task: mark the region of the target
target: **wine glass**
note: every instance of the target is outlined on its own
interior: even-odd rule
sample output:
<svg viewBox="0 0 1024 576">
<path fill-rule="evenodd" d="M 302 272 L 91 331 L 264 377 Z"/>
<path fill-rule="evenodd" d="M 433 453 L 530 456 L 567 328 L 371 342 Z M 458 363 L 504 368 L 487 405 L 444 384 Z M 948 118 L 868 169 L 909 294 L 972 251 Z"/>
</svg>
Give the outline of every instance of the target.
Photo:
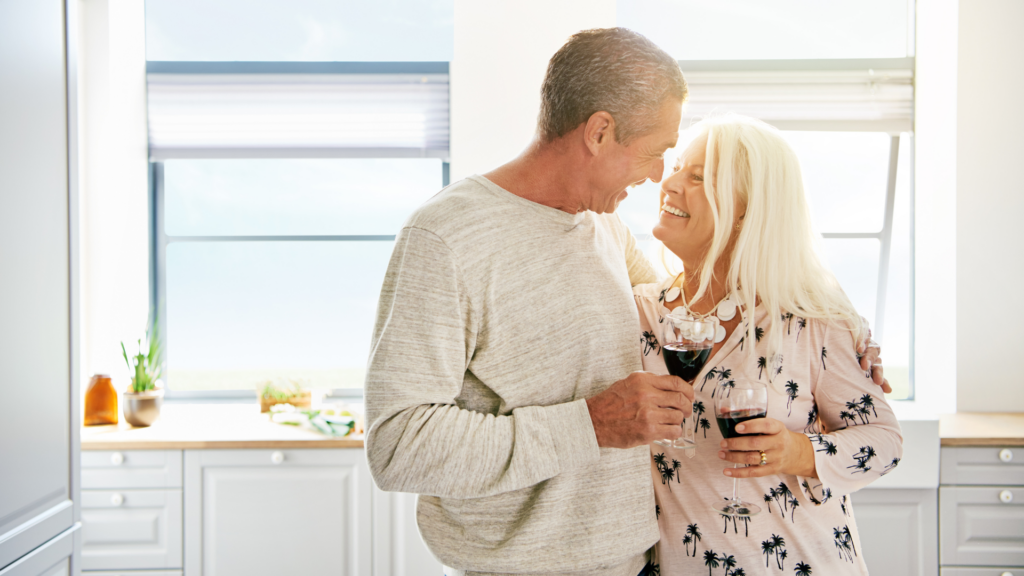
<svg viewBox="0 0 1024 576">
<path fill-rule="evenodd" d="M 715 414 L 719 428 L 724 438 L 734 438 L 742 435 L 735 431 L 737 425 L 748 420 L 767 417 L 768 393 L 767 388 L 763 383 L 746 380 L 728 380 L 717 384 L 715 392 Z M 715 504 L 716 510 L 721 514 L 731 516 L 747 517 L 757 515 L 761 510 L 758 506 L 741 500 L 738 495 L 738 478 L 733 476 L 733 494 L 726 505 Z M 734 464 L 734 468 L 738 468 L 741 464 Z"/>
<path fill-rule="evenodd" d="M 683 315 L 669 314 L 663 318 L 660 324 L 661 329 L 663 358 L 669 373 L 682 379 L 691 385 L 700 373 L 710 357 L 718 327 L 717 318 L 713 316 L 698 319 Z M 695 429 L 689 423 L 690 418 L 684 418 L 682 424 L 682 436 L 675 439 L 656 440 L 655 444 L 665 447 L 692 450 L 696 448 Z"/>
</svg>

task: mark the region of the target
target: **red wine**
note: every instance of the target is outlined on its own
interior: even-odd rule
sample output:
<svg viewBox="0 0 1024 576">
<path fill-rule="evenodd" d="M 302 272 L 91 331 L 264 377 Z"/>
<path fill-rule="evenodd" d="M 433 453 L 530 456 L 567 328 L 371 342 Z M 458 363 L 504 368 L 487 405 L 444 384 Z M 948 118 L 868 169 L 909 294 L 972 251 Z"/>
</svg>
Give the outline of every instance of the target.
<svg viewBox="0 0 1024 576">
<path fill-rule="evenodd" d="M 758 418 L 764 418 L 766 415 L 766 410 L 760 409 L 745 409 L 717 415 L 717 422 L 720 430 L 724 438 L 734 438 L 743 435 L 736 432 L 736 426 L 741 423 L 750 420 Z"/>
<path fill-rule="evenodd" d="M 681 378 L 687 382 L 693 382 L 702 370 L 709 358 L 712 348 L 708 345 L 674 343 L 665 345 L 663 349 L 666 366 L 670 374 Z"/>
</svg>

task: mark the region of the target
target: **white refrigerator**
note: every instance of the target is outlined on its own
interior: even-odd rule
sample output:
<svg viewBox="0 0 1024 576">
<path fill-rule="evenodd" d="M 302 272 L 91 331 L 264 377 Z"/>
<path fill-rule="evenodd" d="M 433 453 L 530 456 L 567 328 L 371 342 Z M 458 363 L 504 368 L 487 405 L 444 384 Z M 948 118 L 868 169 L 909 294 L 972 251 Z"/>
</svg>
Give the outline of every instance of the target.
<svg viewBox="0 0 1024 576">
<path fill-rule="evenodd" d="M 78 454 L 79 411 L 75 333 L 77 328 L 75 170 L 76 161 L 74 92 L 75 76 L 73 41 L 69 43 L 69 7 L 73 14 L 76 0 L 0 0 L 0 576 L 76 574 L 79 523 Z"/>
</svg>

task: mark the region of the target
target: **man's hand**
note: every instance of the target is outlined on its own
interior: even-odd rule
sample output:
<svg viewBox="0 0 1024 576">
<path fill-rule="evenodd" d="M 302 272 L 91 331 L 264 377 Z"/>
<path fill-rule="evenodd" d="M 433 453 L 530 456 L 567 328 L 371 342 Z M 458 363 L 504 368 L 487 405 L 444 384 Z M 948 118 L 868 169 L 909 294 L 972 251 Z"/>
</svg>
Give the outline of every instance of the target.
<svg viewBox="0 0 1024 576">
<path fill-rule="evenodd" d="M 681 425 L 683 418 L 691 414 L 694 395 L 693 387 L 676 376 L 661 376 L 645 372 L 636 372 L 614 384 L 603 392 L 587 400 L 587 404 L 599 446 L 617 448 L 630 448 L 647 444 L 658 439 L 678 438 L 681 434 Z"/>
<path fill-rule="evenodd" d="M 861 339 L 857 344 L 857 354 L 860 361 L 860 365 L 867 375 L 871 377 L 875 384 L 881 387 L 884 393 L 888 394 L 892 392 L 892 388 L 884 377 L 882 362 L 880 356 L 880 346 L 871 337 L 871 332 L 869 328 L 866 338 Z M 865 324 L 867 323 L 866 319 L 862 319 Z"/>
</svg>

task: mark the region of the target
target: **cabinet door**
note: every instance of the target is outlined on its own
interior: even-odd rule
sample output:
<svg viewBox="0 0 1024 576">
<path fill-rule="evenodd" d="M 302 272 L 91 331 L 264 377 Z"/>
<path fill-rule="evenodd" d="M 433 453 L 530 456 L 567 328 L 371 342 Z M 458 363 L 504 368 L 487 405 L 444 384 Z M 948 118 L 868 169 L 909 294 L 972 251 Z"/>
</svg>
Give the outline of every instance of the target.
<svg viewBox="0 0 1024 576">
<path fill-rule="evenodd" d="M 182 564 L 182 513 L 181 490 L 86 490 L 82 492 L 82 544 L 81 565 L 84 570 L 137 569 L 181 568 Z"/>
<path fill-rule="evenodd" d="M 934 575 L 938 568 L 937 555 L 937 491 L 933 489 L 871 489 L 862 490 L 852 495 L 853 507 L 865 561 L 872 576 L 887 576 Z"/>
<path fill-rule="evenodd" d="M 371 573 L 371 480 L 362 449 L 309 449 L 305 450 L 191 450 L 185 452 L 185 572 L 190 576 L 213 576 L 299 574 L 362 576 Z"/>
<path fill-rule="evenodd" d="M 983 566 L 1024 566 L 1024 487 L 940 487 L 941 561 L 942 565 Z"/>
</svg>

